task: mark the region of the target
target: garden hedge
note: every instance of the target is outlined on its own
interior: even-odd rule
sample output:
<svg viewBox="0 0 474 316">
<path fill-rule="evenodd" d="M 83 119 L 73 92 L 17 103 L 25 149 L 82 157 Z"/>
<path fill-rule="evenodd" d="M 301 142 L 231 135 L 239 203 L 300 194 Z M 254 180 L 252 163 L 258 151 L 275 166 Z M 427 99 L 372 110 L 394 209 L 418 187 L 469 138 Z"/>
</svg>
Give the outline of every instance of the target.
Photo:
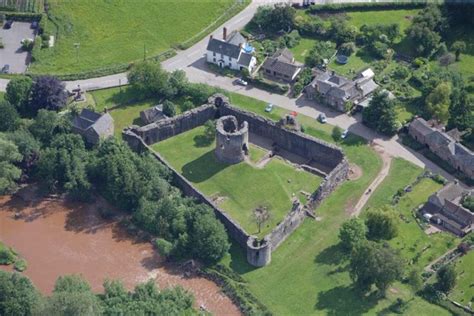
<svg viewBox="0 0 474 316">
<path fill-rule="evenodd" d="M 362 11 L 385 10 L 391 10 L 410 9 L 423 8 L 428 3 L 442 3 L 438 1 L 417 0 L 413 0 L 410 2 L 393 2 L 389 3 L 383 2 L 359 3 L 340 3 L 334 4 L 314 5 L 310 6 L 309 11 L 311 13 L 331 12 L 346 11 Z"/>
</svg>

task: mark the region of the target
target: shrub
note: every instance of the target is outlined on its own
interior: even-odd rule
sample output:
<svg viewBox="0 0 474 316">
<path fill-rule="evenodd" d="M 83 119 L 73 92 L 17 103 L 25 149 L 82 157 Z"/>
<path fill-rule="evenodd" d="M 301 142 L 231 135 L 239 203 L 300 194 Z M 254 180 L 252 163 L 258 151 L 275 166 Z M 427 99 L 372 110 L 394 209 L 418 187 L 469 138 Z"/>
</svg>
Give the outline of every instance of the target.
<svg viewBox="0 0 474 316">
<path fill-rule="evenodd" d="M 168 100 L 165 100 L 163 103 L 163 112 L 166 116 L 171 117 L 175 116 L 176 114 L 176 105 L 172 102 Z"/>
<path fill-rule="evenodd" d="M 17 259 L 14 265 L 15 270 L 22 272 L 26 270 L 27 268 L 27 263 L 25 259 Z"/>
<path fill-rule="evenodd" d="M 0 243 L 0 265 L 8 265 L 14 263 L 16 259 L 16 254 L 8 247 L 7 247 Z"/>
<path fill-rule="evenodd" d="M 300 95 L 302 92 L 304 88 L 303 83 L 298 81 L 293 87 L 293 93 L 295 97 Z"/>
<path fill-rule="evenodd" d="M 470 195 L 465 197 L 462 202 L 462 206 L 463 206 L 468 209 L 472 212 L 474 212 L 474 196 Z"/>
<path fill-rule="evenodd" d="M 339 126 L 335 126 L 332 131 L 332 138 L 336 141 L 340 140 L 342 135 L 343 130 Z"/>
<path fill-rule="evenodd" d="M 168 258 L 171 254 L 173 250 L 173 244 L 170 242 L 166 240 L 161 238 L 157 238 L 155 241 L 155 245 L 160 255 L 166 258 Z"/>
<path fill-rule="evenodd" d="M 356 48 L 354 43 L 352 42 L 347 42 L 349 43 L 344 43 L 340 45 L 339 51 L 340 53 L 346 56 L 348 56 L 352 55 L 355 51 Z"/>
<path fill-rule="evenodd" d="M 181 106 L 181 111 L 183 112 L 193 109 L 195 107 L 193 103 L 191 101 L 187 100 L 183 102 Z"/>
</svg>

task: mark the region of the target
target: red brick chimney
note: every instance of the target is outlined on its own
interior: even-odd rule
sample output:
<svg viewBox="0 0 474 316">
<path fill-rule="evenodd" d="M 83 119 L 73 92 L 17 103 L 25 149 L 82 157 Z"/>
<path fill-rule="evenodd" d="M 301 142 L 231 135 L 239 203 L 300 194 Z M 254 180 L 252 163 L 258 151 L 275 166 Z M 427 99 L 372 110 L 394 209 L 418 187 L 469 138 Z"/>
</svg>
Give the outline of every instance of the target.
<svg viewBox="0 0 474 316">
<path fill-rule="evenodd" d="M 223 40 L 225 41 L 227 37 L 227 29 L 225 26 L 223 29 Z"/>
</svg>

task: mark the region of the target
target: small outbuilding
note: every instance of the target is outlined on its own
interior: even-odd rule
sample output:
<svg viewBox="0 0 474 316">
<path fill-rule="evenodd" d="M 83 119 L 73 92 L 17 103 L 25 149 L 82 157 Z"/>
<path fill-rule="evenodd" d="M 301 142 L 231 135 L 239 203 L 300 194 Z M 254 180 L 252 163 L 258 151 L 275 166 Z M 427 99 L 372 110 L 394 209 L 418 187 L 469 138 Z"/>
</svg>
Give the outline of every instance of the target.
<svg viewBox="0 0 474 316">
<path fill-rule="evenodd" d="M 167 116 L 163 113 L 163 109 L 162 104 L 160 104 L 148 109 L 140 112 L 140 117 L 144 125 L 145 124 L 146 125 L 159 121 L 159 120 L 167 118 Z"/>
<path fill-rule="evenodd" d="M 83 109 L 80 114 L 75 116 L 72 122 L 72 128 L 73 132 L 81 135 L 85 138 L 88 143 L 92 144 L 96 144 L 100 142 L 100 140 L 105 139 L 114 135 L 114 121 L 111 115 L 108 113 L 101 114 L 87 109 Z"/>
</svg>

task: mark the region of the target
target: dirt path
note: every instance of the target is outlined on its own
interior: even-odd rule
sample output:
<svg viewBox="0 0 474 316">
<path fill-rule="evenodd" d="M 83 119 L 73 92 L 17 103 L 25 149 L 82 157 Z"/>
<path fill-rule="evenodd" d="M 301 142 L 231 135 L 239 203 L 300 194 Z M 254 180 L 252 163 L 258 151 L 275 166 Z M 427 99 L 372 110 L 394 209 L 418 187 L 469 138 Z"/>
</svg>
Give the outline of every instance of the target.
<svg viewBox="0 0 474 316">
<path fill-rule="evenodd" d="M 382 168 L 379 173 L 374 180 L 369 186 L 365 192 L 361 197 L 357 203 L 353 207 L 349 208 L 349 212 L 351 216 L 359 216 L 361 211 L 377 188 L 383 181 L 389 173 L 391 164 L 392 158 L 389 154 L 384 151 L 383 147 L 382 147 L 376 143 L 371 147 L 378 153 L 382 159 L 383 164 Z"/>
<path fill-rule="evenodd" d="M 0 198 L 0 240 L 12 247 L 28 262 L 28 269 L 24 272 L 43 293 L 50 294 L 58 276 L 68 274 L 81 274 L 90 284 L 94 291 L 102 291 L 102 285 L 105 278 L 121 280 L 127 288 L 132 289 L 137 283 L 154 279 L 161 288 L 179 285 L 193 293 L 196 299 L 196 307 L 203 305 L 214 315 L 241 315 L 238 309 L 228 297 L 221 293 L 221 289 L 214 283 L 204 278 L 195 276 L 185 277 L 181 268 L 163 261 L 149 242 L 141 241 L 127 233 L 117 220 L 105 220 L 100 217 L 97 210 L 101 203 L 87 204 L 71 203 L 55 198 L 41 198 L 33 200 L 26 200 L 16 197 L 7 196 Z M 0 266 L 1 270 L 11 270 L 11 267 Z"/>
</svg>

